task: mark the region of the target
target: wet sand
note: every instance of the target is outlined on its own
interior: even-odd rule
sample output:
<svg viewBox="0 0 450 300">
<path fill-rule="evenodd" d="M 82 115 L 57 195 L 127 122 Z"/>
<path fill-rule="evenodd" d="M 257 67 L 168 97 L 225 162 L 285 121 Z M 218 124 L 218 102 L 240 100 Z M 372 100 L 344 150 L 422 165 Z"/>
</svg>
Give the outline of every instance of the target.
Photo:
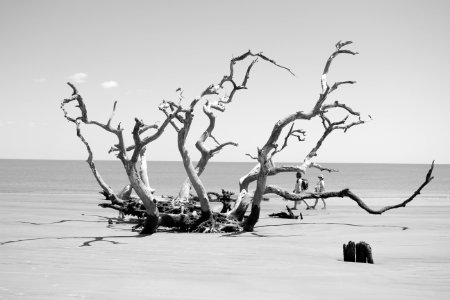
<svg viewBox="0 0 450 300">
<path fill-rule="evenodd" d="M 142 237 L 131 231 L 131 224 L 108 224 L 107 219 L 117 216 L 116 212 L 98 207 L 95 195 L 0 194 L 2 209 L 0 224 L 0 299 L 432 299 L 450 299 L 450 205 L 449 200 L 418 198 L 408 207 L 388 212 L 380 216 L 369 215 L 349 200 L 328 199 L 328 210 L 305 211 L 301 205 L 304 220 L 290 220 L 271 218 L 267 214 L 283 210 L 286 202 L 274 199 L 263 203 L 260 221 L 252 233 L 230 234 L 193 234 L 160 232 L 151 236 Z M 342 245 L 350 240 L 368 242 L 373 249 L 374 265 L 342 262 Z"/>
</svg>

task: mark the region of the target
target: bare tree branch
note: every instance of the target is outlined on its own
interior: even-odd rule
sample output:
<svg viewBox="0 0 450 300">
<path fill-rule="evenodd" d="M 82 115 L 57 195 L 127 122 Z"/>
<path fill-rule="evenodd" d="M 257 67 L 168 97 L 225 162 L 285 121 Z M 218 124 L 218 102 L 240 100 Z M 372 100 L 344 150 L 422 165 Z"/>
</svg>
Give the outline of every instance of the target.
<svg viewBox="0 0 450 300">
<path fill-rule="evenodd" d="M 141 127 L 143 128 L 140 128 L 139 133 L 140 134 L 141 134 L 150 129 L 158 129 L 159 127 L 159 125 L 157 124 L 153 124 L 151 125 L 145 125 Z"/>
<path fill-rule="evenodd" d="M 87 113 L 86 108 L 82 99 L 74 85 L 70 84 L 69 85 L 73 90 L 72 98 L 68 99 L 64 99 L 61 104 L 61 108 L 64 114 L 64 117 L 70 122 L 74 123 L 76 127 L 76 131 L 78 138 L 82 141 L 85 146 L 88 153 L 88 157 L 86 161 L 88 164 L 96 180 L 106 196 L 110 200 L 112 204 L 121 204 L 124 202 L 119 199 L 110 186 L 105 182 L 100 173 L 97 169 L 93 157 L 93 153 L 89 144 L 81 132 L 81 126 L 80 122 L 82 119 L 87 120 Z M 82 118 L 71 118 L 65 108 L 65 104 L 69 103 L 76 100 L 78 102 L 78 106 L 82 112 Z M 110 119 L 112 119 L 112 115 Z M 115 104 L 114 107 L 115 110 Z"/>
<path fill-rule="evenodd" d="M 160 126 L 154 125 L 146 126 L 142 120 L 135 118 L 135 125 L 133 131 L 133 137 L 135 145 L 134 146 L 134 151 L 131 160 L 132 163 L 136 163 L 139 157 L 141 150 L 147 145 L 161 136 L 168 124 L 170 124 L 173 119 L 178 113 L 181 109 L 181 106 L 178 106 L 174 113 L 166 115 L 166 119 L 164 121 Z M 145 131 L 150 128 L 155 128 L 156 132 L 151 135 L 141 140 L 140 133 Z"/>
<path fill-rule="evenodd" d="M 343 81 L 341 82 L 337 82 L 333 84 L 329 91 L 329 94 L 335 90 L 341 85 L 348 84 L 354 84 L 357 82 L 355 81 Z"/>
<path fill-rule="evenodd" d="M 339 172 L 338 170 L 330 168 L 324 167 L 317 163 L 313 162 L 312 161 L 309 165 L 310 168 L 315 168 L 321 171 L 328 171 L 329 173 L 334 172 Z"/>
<path fill-rule="evenodd" d="M 294 76 L 296 75 L 288 68 L 284 66 L 280 65 L 273 60 L 262 54 L 264 53 L 261 52 L 253 54 L 250 50 L 245 53 L 239 56 L 232 59 L 230 65 L 230 74 L 233 74 L 233 66 L 236 62 L 241 61 L 248 57 L 248 56 L 257 57 L 258 57 L 275 65 L 276 66 L 286 70 Z"/>
<path fill-rule="evenodd" d="M 328 92 L 329 88 L 327 81 L 327 75 L 332 62 L 333 62 L 334 58 L 340 54 L 348 54 L 355 55 L 359 53 L 348 50 L 341 50 L 341 48 L 347 45 L 352 43 L 352 41 L 345 41 L 347 42 L 340 43 L 340 42 L 336 44 L 336 51 L 332 53 L 328 59 L 323 72 L 321 79 L 322 92 L 323 94 L 327 92 Z M 333 90 L 337 88 L 339 86 L 337 85 Z"/>
<path fill-rule="evenodd" d="M 250 154 L 251 153 L 248 153 L 244 154 L 254 160 L 258 160 L 258 158 L 257 157 Z"/>
<path fill-rule="evenodd" d="M 73 91 L 71 99 L 64 99 L 62 102 L 61 107 L 67 120 L 80 120 L 86 124 L 92 124 L 98 126 L 106 131 L 107 131 L 116 135 L 118 139 L 119 143 L 115 147 L 119 152 L 118 157 L 122 159 L 127 160 L 126 149 L 123 137 L 122 128 L 120 128 L 120 122 L 116 130 L 111 125 L 111 121 L 113 117 L 116 106 L 117 100 L 115 103 L 113 108 L 113 112 L 107 124 L 103 124 L 97 121 L 88 119 L 87 109 L 83 99 L 79 94 L 75 86 L 69 82 L 66 83 L 71 87 Z M 80 110 L 81 116 L 76 118 L 72 118 L 68 116 L 67 112 L 64 107 L 66 103 L 69 103 L 73 101 L 77 101 L 77 106 Z"/>
<path fill-rule="evenodd" d="M 117 106 L 117 101 L 114 102 L 114 103 L 112 112 L 110 117 L 108 121 L 106 126 L 108 126 L 109 127 L 113 118 L 115 114 L 116 104 Z"/>
<path fill-rule="evenodd" d="M 271 155 L 272 159 L 273 157 L 273 156 L 285 149 L 287 147 L 289 138 L 292 136 L 292 137 L 296 137 L 299 142 L 304 141 L 305 141 L 305 139 L 306 131 L 299 129 L 294 130 L 293 128 L 295 124 L 294 121 L 284 139 L 284 142 L 281 148 L 276 147 Z"/>
<path fill-rule="evenodd" d="M 349 113 L 355 116 L 360 116 L 360 113 L 355 111 L 350 107 L 345 104 L 341 103 L 340 103 L 337 101 L 335 101 L 335 102 L 331 104 L 325 105 L 322 108 L 322 110 L 325 114 L 329 109 L 336 108 L 341 108 L 345 110 Z"/>
<path fill-rule="evenodd" d="M 214 148 L 209 151 L 211 156 L 211 157 L 216 154 L 220 152 L 224 147 L 229 146 L 233 146 L 237 147 L 238 145 L 237 143 L 233 142 L 226 142 L 224 143 L 223 143 Z"/>
<path fill-rule="evenodd" d="M 289 191 L 277 186 L 271 185 L 266 186 L 265 194 L 269 194 L 272 193 L 280 196 L 288 200 L 296 201 L 301 200 L 308 199 L 312 199 L 338 197 L 340 198 L 347 197 L 356 202 L 360 207 L 366 211 L 371 214 L 381 214 L 389 210 L 404 207 L 410 202 L 417 196 L 421 193 L 422 189 L 431 182 L 434 178 L 432 174 L 434 167 L 434 161 L 433 161 L 423 183 L 419 187 L 410 197 L 400 203 L 393 205 L 384 207 L 380 209 L 376 210 L 369 207 L 365 202 L 352 192 L 348 189 L 344 189 L 340 191 L 331 192 L 315 193 L 305 192 L 298 194 L 289 192 Z"/>
<path fill-rule="evenodd" d="M 214 96 L 220 98 L 214 102 L 209 97 L 203 107 L 203 111 L 209 120 L 209 124 L 207 128 L 199 138 L 194 146 L 200 151 L 201 156 L 195 168 L 197 175 L 189 175 L 189 177 L 197 177 L 201 175 L 210 159 L 219 152 L 226 146 L 230 145 L 237 146 L 236 142 L 229 142 L 222 144 L 212 135 L 215 125 L 216 117 L 213 112 L 213 109 L 224 113 L 225 109 L 225 104 L 231 103 L 236 91 L 247 88 L 247 84 L 250 76 L 250 73 L 258 58 L 265 60 L 292 73 L 289 69 L 279 65 L 261 53 L 254 54 L 250 51 L 240 56 L 230 60 L 230 71 L 229 75 L 225 75 L 219 83 L 209 85 L 200 95 L 197 101 L 207 96 Z M 241 61 L 248 57 L 257 57 L 248 66 L 243 80 L 241 84 L 236 83 L 234 77 L 234 67 L 236 63 Z M 184 145 L 189 128 L 192 120 L 187 120 L 188 116 L 192 116 L 193 107 L 191 104 L 191 113 L 185 112 L 185 118 L 177 115 L 177 119 L 182 123 L 184 127 L 180 128 L 174 124 L 171 125 L 179 132 L 183 132 L 184 136 L 180 142 L 180 134 L 178 143 Z M 179 198 L 184 199 L 189 196 L 190 184 L 189 180 L 185 180 L 179 193 Z M 220 92 L 225 89 L 224 84 L 229 81 L 232 86 L 231 92 L 225 97 L 219 97 Z M 160 105 L 160 109 L 167 115 L 169 109 L 174 109 L 169 102 L 163 101 L 162 105 Z M 219 145 L 212 149 L 208 149 L 205 144 L 208 138 L 211 138 Z M 188 154 L 184 149 L 183 151 L 182 156 Z M 189 165 L 186 169 L 187 172 L 191 172 Z M 197 184 L 202 182 L 197 178 Z M 183 161 L 187 161 L 184 157 Z"/>
<path fill-rule="evenodd" d="M 281 166 L 277 167 L 273 167 L 268 170 L 267 176 L 272 176 L 276 175 L 280 173 L 293 173 L 300 172 L 304 174 L 306 169 L 302 166 Z M 240 180 L 240 190 L 244 190 L 242 189 L 248 190 L 248 185 L 256 180 L 258 176 L 260 169 L 258 164 L 254 169 L 245 176 L 243 176 Z"/>
<path fill-rule="evenodd" d="M 237 90 L 246 89 L 251 70 L 256 62 L 260 58 L 278 67 L 286 70 L 295 76 L 295 75 L 289 68 L 282 66 L 278 64 L 273 60 L 260 53 L 253 54 L 250 50 L 245 53 L 241 55 L 230 60 L 230 71 L 229 75 L 225 75 L 218 85 L 221 88 L 223 88 L 226 82 L 230 82 L 233 87 L 228 97 L 228 100 L 222 100 L 219 102 L 226 103 L 230 103 L 232 100 L 234 95 Z M 234 68 L 235 64 L 246 59 L 248 57 L 257 57 L 249 65 L 247 68 L 246 73 L 243 80 L 241 84 L 237 84 L 234 80 Z"/>
</svg>

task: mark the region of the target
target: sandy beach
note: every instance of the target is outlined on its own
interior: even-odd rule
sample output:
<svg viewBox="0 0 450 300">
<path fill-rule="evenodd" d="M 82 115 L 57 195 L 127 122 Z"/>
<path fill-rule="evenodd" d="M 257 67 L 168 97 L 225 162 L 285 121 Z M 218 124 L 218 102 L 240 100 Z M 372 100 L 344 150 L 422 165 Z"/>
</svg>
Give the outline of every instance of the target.
<svg viewBox="0 0 450 300">
<path fill-rule="evenodd" d="M 449 218 L 450 206 L 445 200 L 418 198 L 408 207 L 392 211 L 380 216 L 369 215 L 348 200 L 329 199 L 327 210 L 302 211 L 304 220 L 287 220 L 267 217 L 269 213 L 281 211 L 287 202 L 275 199 L 263 203 L 262 216 L 254 232 L 238 234 L 196 234 L 160 232 L 151 236 L 142 237 L 132 231 L 129 224 L 108 224 L 108 218 L 116 217 L 116 213 L 96 206 L 97 200 L 93 195 L 1 194 L 3 212 L 0 221 L 0 299 L 254 299 L 448 299 L 450 292 Z M 342 244 L 350 240 L 368 242 L 372 247 L 375 265 L 342 262 Z"/>
</svg>

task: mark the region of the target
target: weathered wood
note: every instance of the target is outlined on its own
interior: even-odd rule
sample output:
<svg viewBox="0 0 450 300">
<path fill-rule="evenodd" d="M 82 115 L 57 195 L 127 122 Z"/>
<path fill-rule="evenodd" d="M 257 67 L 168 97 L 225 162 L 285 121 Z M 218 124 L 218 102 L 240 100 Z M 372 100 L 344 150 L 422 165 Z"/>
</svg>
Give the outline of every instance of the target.
<svg viewBox="0 0 450 300">
<path fill-rule="evenodd" d="M 125 185 L 122 189 L 117 195 L 120 199 L 130 199 L 132 191 L 132 188 L 130 184 Z"/>
<path fill-rule="evenodd" d="M 292 211 L 291 208 L 288 207 L 290 206 L 286 205 L 286 208 L 289 214 L 289 215 L 291 218 L 295 218 L 295 216 Z"/>
<path fill-rule="evenodd" d="M 251 209 L 251 213 L 250 214 L 245 221 L 244 220 L 243 227 L 244 231 L 248 232 L 252 232 L 254 228 L 254 227 L 259 219 L 260 211 L 260 206 L 256 205 L 253 205 Z"/>
<path fill-rule="evenodd" d="M 208 197 L 210 202 L 216 201 L 217 202 L 221 202 L 223 205 L 221 210 L 220 213 L 224 214 L 231 210 L 231 202 L 236 200 L 234 200 L 230 197 L 234 195 L 234 193 L 233 192 L 222 189 L 221 194 L 214 192 L 208 192 Z"/>
<path fill-rule="evenodd" d="M 144 223 L 143 228 L 140 233 L 141 234 L 152 234 L 156 232 L 159 222 L 159 217 L 160 216 L 147 214 Z"/>
<path fill-rule="evenodd" d="M 233 219 L 238 221 L 242 221 L 252 198 L 244 188 L 240 193 L 234 207 L 233 207 L 231 211 L 228 212 L 228 217 L 229 219 Z"/>
<path fill-rule="evenodd" d="M 276 213 L 269 214 L 270 217 L 275 217 L 287 219 L 298 219 L 299 217 L 300 216 L 295 216 L 291 209 L 286 205 L 286 210 L 287 208 L 288 213 L 284 212 Z"/>
<path fill-rule="evenodd" d="M 187 214 L 160 214 L 160 216 L 158 222 L 158 226 L 166 227 L 171 228 L 177 228 L 181 230 L 182 231 L 187 231 L 189 230 L 191 225 L 192 225 L 192 221 Z"/>
<path fill-rule="evenodd" d="M 300 194 L 292 193 L 285 189 L 274 185 L 266 185 L 264 193 L 267 194 L 272 193 L 280 196 L 287 200 L 295 201 L 307 199 L 311 199 L 337 197 L 341 198 L 345 197 L 350 199 L 356 202 L 360 207 L 366 211 L 371 214 L 381 214 L 387 211 L 405 206 L 421 193 L 422 189 L 431 182 L 434 178 L 432 175 L 434 167 L 434 161 L 433 161 L 427 173 L 424 181 L 414 193 L 410 197 L 403 201 L 397 204 L 393 205 L 386 206 L 379 209 L 373 209 L 368 206 L 365 202 L 352 192 L 348 189 L 344 189 L 340 191 L 324 192 L 320 193 L 314 192 L 304 192 Z"/>
<path fill-rule="evenodd" d="M 211 157 L 227 145 L 236 145 L 232 142 L 221 144 L 212 134 L 215 124 L 214 110 L 223 112 L 226 104 L 231 102 L 236 91 L 245 89 L 252 68 L 258 58 L 267 61 L 292 73 L 289 69 L 280 65 L 260 53 L 254 54 L 249 51 L 243 55 L 233 58 L 230 62 L 230 74 L 223 77 L 220 83 L 208 86 L 199 97 L 194 99 L 188 108 L 183 108 L 181 104 L 183 97 L 181 91 L 178 103 L 164 101 L 159 107 L 167 116 L 161 125 L 147 125 L 141 120 L 136 118 L 132 133 L 134 145 L 126 147 L 123 134 L 124 130 L 119 123 L 116 128 L 111 125 L 117 102 L 115 102 L 111 116 L 105 124 L 88 118 L 87 109 L 83 99 L 73 84 L 68 83 L 73 92 L 71 97 L 62 101 L 61 106 L 65 118 L 77 126 L 77 135 L 85 145 L 89 155 L 87 160 L 94 175 L 102 189 L 102 193 L 111 203 L 101 204 L 102 207 L 107 207 L 138 216 L 141 222 L 145 216 L 144 233 L 154 233 L 158 226 L 164 224 L 170 227 L 183 227 L 187 221 L 182 215 L 160 216 L 160 213 L 187 213 L 193 223 L 193 227 L 210 222 L 210 233 L 218 227 L 210 206 L 210 201 L 203 183 L 199 177 Z M 352 81 L 335 82 L 332 86 L 328 85 L 327 78 L 332 61 L 340 54 L 358 54 L 352 51 L 343 49 L 351 41 L 336 44 L 336 51 L 329 57 L 321 77 L 321 93 L 310 110 L 298 110 L 276 122 L 265 145 L 257 150 L 257 156 L 248 155 L 258 160 L 258 164 L 245 176 L 240 179 L 240 196 L 233 209 L 229 212 L 230 200 L 223 201 L 222 217 L 234 223 L 224 225 L 229 230 L 239 228 L 248 206 L 252 206 L 250 215 L 244 222 L 244 230 L 252 231 L 259 218 L 262 202 L 266 193 L 275 193 L 291 201 L 335 197 L 347 197 L 354 201 L 362 208 L 371 214 L 381 214 L 386 211 L 407 206 L 432 179 L 433 163 L 422 185 L 407 199 L 401 203 L 375 210 L 370 208 L 357 196 L 348 189 L 334 192 L 320 193 L 305 193 L 295 194 L 281 188 L 267 184 L 267 177 L 283 172 L 305 172 L 309 167 L 331 172 L 335 170 L 322 167 L 313 161 L 326 138 L 335 130 L 341 130 L 345 132 L 352 127 L 364 123 L 359 113 L 345 104 L 337 102 L 326 104 L 328 96 L 341 85 L 356 83 Z M 178 133 L 178 146 L 188 178 L 183 186 L 180 198 L 188 198 L 191 184 L 196 192 L 201 207 L 194 211 L 185 208 L 193 203 L 184 203 L 174 209 L 174 200 L 169 211 L 158 206 L 153 190 L 149 184 L 145 154 L 147 145 L 161 136 L 168 124 L 172 125 Z M 115 135 L 119 141 L 111 148 L 110 152 L 118 152 L 117 156 L 122 162 L 128 176 L 130 187 L 115 195 L 110 187 L 101 177 L 94 163 L 91 148 L 81 132 L 81 125 L 95 125 Z M 300 165 L 291 167 L 276 167 L 273 161 L 273 157 L 288 146 L 288 138 L 294 137 L 303 142 L 306 131 L 294 128 L 294 121 L 299 120 L 309 121 L 315 118 L 320 118 L 325 131 Z M 209 125 L 200 137 L 196 145 L 202 156 L 195 168 L 185 145 L 194 116 L 194 109 L 199 100 L 207 100 L 202 109 L 209 119 Z M 247 68 L 244 79 L 240 85 L 234 81 L 234 65 L 248 57 L 255 58 Z M 353 251 L 360 261 L 373 263 L 371 249 L 367 243 L 361 242 Z M 71 117 L 65 108 L 67 103 L 76 103 L 81 116 Z M 335 122 L 327 112 L 342 109 L 347 116 Z M 257 180 L 255 192 L 247 195 L 249 183 Z M 205 142 L 210 138 L 218 145 L 214 149 L 207 148 Z M 156 132 L 144 138 L 140 135 L 152 127 Z M 140 201 L 128 200 L 132 189 L 138 196 Z M 281 145 L 280 138 L 286 127 L 290 128 Z M 288 207 L 287 217 L 291 218 L 296 217 Z"/>
<path fill-rule="evenodd" d="M 373 261 L 372 252 L 371 248 L 369 244 L 365 242 L 360 242 L 356 244 L 356 262 L 364 263 L 368 263 L 372 264 L 374 263 Z"/>
<path fill-rule="evenodd" d="M 355 262 L 356 245 L 355 244 L 353 241 L 349 241 L 347 245 L 345 244 L 343 244 L 343 251 L 344 261 L 349 262 Z"/>
<path fill-rule="evenodd" d="M 343 107 L 338 103 L 326 105 L 324 104 L 332 90 L 327 83 L 327 76 L 331 63 L 338 54 L 350 54 L 354 55 L 358 53 L 348 50 L 343 50 L 340 48 L 351 43 L 350 41 L 343 43 L 338 43 L 336 47 L 338 47 L 329 58 L 324 69 L 321 80 L 322 92 L 319 96 L 310 112 L 305 112 L 300 110 L 289 115 L 275 123 L 269 137 L 263 147 L 258 149 L 257 159 L 259 164 L 259 172 L 256 178 L 257 184 L 252 203 L 252 207 L 261 205 L 262 198 L 265 193 L 266 187 L 267 177 L 274 165 L 272 161 L 273 155 L 280 151 L 283 147 L 279 148 L 279 140 L 284 128 L 297 120 L 304 120 L 308 121 L 319 116 L 322 120 L 322 124 L 325 130 L 323 134 L 311 151 L 306 156 L 302 165 L 304 170 L 309 167 L 316 166 L 312 162 L 323 142 L 330 133 L 337 129 L 347 131 L 350 127 L 365 123 L 360 119 L 360 114 L 347 107 Z M 345 109 L 348 114 L 342 121 L 331 122 L 325 114 L 334 108 Z M 295 133 L 303 132 L 301 136 L 300 141 L 305 133 L 301 130 L 293 130 L 293 125 L 287 136 L 283 145 L 287 144 L 287 138 L 292 135 L 299 137 Z M 347 120 L 351 114 L 359 120 L 349 123 Z M 252 221 L 257 222 L 256 216 L 250 215 Z M 253 228 L 253 226 L 248 226 L 248 228 Z"/>
<path fill-rule="evenodd" d="M 363 241 L 356 244 L 352 241 L 349 241 L 347 245 L 343 243 L 343 251 L 344 261 L 351 262 L 368 263 L 372 264 L 374 263 L 372 255 L 372 251 L 370 246 L 368 243 L 364 242 Z"/>
</svg>

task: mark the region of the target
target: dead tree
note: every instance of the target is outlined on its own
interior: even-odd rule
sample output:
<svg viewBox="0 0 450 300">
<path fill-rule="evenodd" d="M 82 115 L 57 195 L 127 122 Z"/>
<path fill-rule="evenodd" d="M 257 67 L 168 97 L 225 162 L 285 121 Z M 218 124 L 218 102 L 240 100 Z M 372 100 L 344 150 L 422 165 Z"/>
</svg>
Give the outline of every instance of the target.
<svg viewBox="0 0 450 300">
<path fill-rule="evenodd" d="M 143 121 L 136 118 L 134 127 L 132 132 L 134 145 L 126 147 L 123 134 L 123 129 L 120 123 L 115 129 L 111 124 L 116 107 L 117 101 L 114 103 L 113 112 L 106 124 L 93 120 L 89 120 L 87 109 L 83 99 L 73 84 L 68 83 L 73 92 L 71 97 L 62 101 L 61 107 L 67 120 L 76 124 L 77 130 L 77 134 L 86 146 L 89 153 L 88 162 L 95 177 L 106 194 L 111 195 L 113 208 L 117 209 L 116 205 L 123 206 L 124 202 L 120 200 L 102 179 L 93 162 L 91 149 L 86 139 L 82 136 L 80 127 L 81 123 L 88 125 L 95 125 L 117 136 L 118 142 L 110 151 L 118 151 L 117 157 L 121 160 L 129 180 L 131 186 L 138 196 L 144 206 L 146 218 L 144 227 L 141 233 L 146 234 L 154 233 L 158 227 L 159 213 L 156 203 L 154 201 L 153 190 L 149 185 L 147 176 L 142 165 L 146 164 L 145 155 L 146 146 L 160 136 L 170 122 L 175 116 L 175 114 L 169 114 L 161 125 L 145 125 Z M 77 103 L 81 116 L 74 118 L 70 116 L 65 108 L 65 105 L 74 101 Z M 156 132 L 142 139 L 140 135 L 150 129 L 156 129 Z"/>
<path fill-rule="evenodd" d="M 354 84 L 356 81 L 346 81 L 336 82 L 330 86 L 327 80 L 327 76 L 333 61 L 338 55 L 345 54 L 355 55 L 359 53 L 349 50 L 343 48 L 353 42 L 350 41 L 336 43 L 336 50 L 331 54 L 326 63 L 321 78 L 321 92 L 318 98 L 309 112 L 299 111 L 295 112 L 276 122 L 268 139 L 262 148 L 257 148 L 257 156 L 248 155 L 257 160 L 258 164 L 245 176 L 240 181 L 241 189 L 247 187 L 250 182 L 257 180 L 256 189 L 251 200 L 252 205 L 250 215 L 245 221 L 243 227 L 247 231 L 252 231 L 259 218 L 261 202 L 264 195 L 270 193 L 274 193 L 284 197 L 289 200 L 302 200 L 311 198 L 348 197 L 357 202 L 362 208 L 371 213 L 381 213 L 390 209 L 404 206 L 416 196 L 424 186 L 428 184 L 432 179 L 431 175 L 433 164 L 428 174 L 425 181 L 419 189 L 410 199 L 399 204 L 381 209 L 376 211 L 371 209 L 360 199 L 347 189 L 339 192 L 315 193 L 307 193 L 295 194 L 281 188 L 273 186 L 267 186 L 267 177 L 288 170 L 284 167 L 275 167 L 273 161 L 274 156 L 285 148 L 290 137 L 294 136 L 300 141 L 304 140 L 305 132 L 299 129 L 295 130 L 293 122 L 299 120 L 309 121 L 317 117 L 321 119 L 324 130 L 323 134 L 318 140 L 313 148 L 306 156 L 302 164 L 298 166 L 296 171 L 305 172 L 307 168 L 316 168 L 330 172 L 336 171 L 316 164 L 313 160 L 325 140 L 330 134 L 336 130 L 342 130 L 345 132 L 353 127 L 364 123 L 365 121 L 361 119 L 360 114 L 345 104 L 335 101 L 331 103 L 327 103 L 329 96 L 342 85 Z M 347 117 L 333 122 L 328 116 L 328 112 L 337 109 L 342 110 L 347 113 Z M 284 138 L 283 144 L 279 146 L 279 141 L 284 128 L 290 126 L 291 126 L 287 134 Z M 249 205 L 250 201 L 238 203 L 241 210 L 246 208 Z"/>
<path fill-rule="evenodd" d="M 78 92 L 74 85 L 67 83 L 73 89 L 73 93 L 71 98 L 65 99 L 61 102 L 61 108 L 64 114 L 64 117 L 70 122 L 74 123 L 76 127 L 76 131 L 78 138 L 82 141 L 85 146 L 88 153 L 88 157 L 86 161 L 90 167 L 91 170 L 96 180 L 102 189 L 102 194 L 109 200 L 111 200 L 112 204 L 123 204 L 123 203 L 108 184 L 104 181 L 99 171 L 98 171 L 94 161 L 93 153 L 89 144 L 81 132 L 81 123 L 89 124 L 91 123 L 88 119 L 87 114 L 87 110 L 83 100 L 79 94 L 78 96 Z M 66 109 L 65 105 L 75 100 L 81 112 L 81 116 L 76 118 L 71 117 Z M 110 124 L 114 114 L 117 102 L 114 102 L 113 112 L 108 122 Z"/>
<path fill-rule="evenodd" d="M 433 163 L 422 185 L 406 200 L 398 204 L 375 210 L 371 209 L 357 196 L 347 189 L 336 191 L 317 193 L 304 192 L 300 194 L 295 194 L 276 186 L 267 185 L 267 177 L 283 172 L 305 172 L 309 167 L 331 172 L 335 170 L 324 167 L 313 161 L 326 138 L 336 130 L 346 131 L 353 127 L 364 123 L 359 114 L 348 106 L 337 101 L 330 103 L 326 102 L 333 91 L 342 85 L 356 83 L 352 81 L 335 82 L 330 88 L 327 81 L 327 77 L 331 64 L 336 56 L 343 54 L 354 55 L 358 53 L 343 48 L 352 42 L 338 42 L 334 51 L 327 61 L 321 79 L 322 92 L 309 112 L 297 111 L 276 122 L 268 139 L 262 148 L 258 148 L 256 159 L 258 163 L 249 173 L 240 179 L 240 192 L 235 205 L 231 211 L 220 214 L 212 214 L 207 192 L 200 176 L 210 158 L 224 147 L 233 144 L 232 142 L 222 144 L 216 141 L 217 146 L 211 149 L 206 148 L 205 143 L 208 138 L 214 139 L 212 134 L 215 124 L 215 116 L 212 110 L 224 112 L 226 104 L 231 102 L 236 91 L 245 89 L 251 70 L 257 59 L 261 59 L 292 73 L 289 69 L 278 64 L 261 53 L 253 53 L 249 51 L 231 60 L 230 65 L 230 74 L 225 76 L 218 84 L 208 86 L 199 96 L 191 101 L 187 107 L 182 106 L 182 91 L 178 89 L 180 100 L 178 104 L 171 101 L 163 101 L 159 108 L 167 116 L 161 125 L 147 125 L 136 117 L 132 134 L 134 144 L 127 147 L 124 142 L 123 129 L 119 123 L 116 128 L 111 125 L 117 102 L 114 103 L 112 114 L 105 124 L 89 119 L 86 105 L 74 85 L 68 83 L 73 92 L 71 97 L 62 101 L 61 108 L 66 119 L 76 125 L 77 135 L 86 147 L 89 155 L 87 161 L 102 191 L 111 202 L 103 206 L 145 217 L 145 221 L 141 233 L 152 234 L 161 226 L 171 227 L 194 231 L 211 232 L 236 230 L 244 216 L 248 206 L 252 204 L 250 214 L 243 224 L 244 231 L 252 231 L 259 218 L 261 202 L 265 194 L 273 193 L 293 201 L 334 197 L 348 197 L 369 213 L 380 214 L 391 209 L 403 207 L 415 198 L 432 179 Z M 157 203 L 148 179 L 145 152 L 150 143 L 159 138 L 169 124 L 177 130 L 178 147 L 188 178 L 198 197 L 200 204 L 200 217 L 189 214 L 160 214 Z M 91 148 L 81 132 L 81 124 L 88 125 L 95 125 L 116 136 L 118 141 L 109 152 L 116 152 L 124 167 L 131 187 L 137 194 L 142 204 L 137 200 L 125 200 L 120 198 L 127 198 L 131 191 L 128 187 L 117 195 L 102 178 L 94 162 Z M 296 166 L 274 166 L 273 157 L 287 147 L 289 138 L 294 137 L 301 142 L 305 137 L 305 131 L 294 128 L 294 121 L 301 120 L 307 121 L 320 117 L 324 130 L 322 135 L 300 165 Z M 209 119 L 209 125 L 195 145 L 201 154 L 201 158 L 195 168 L 185 144 L 194 118 L 194 109 L 201 100 L 206 100 L 203 106 L 203 111 Z M 239 86 L 234 80 L 234 65 L 247 58 L 254 58 L 247 69 L 243 81 Z M 73 117 L 68 114 L 65 106 L 71 102 L 75 102 L 81 116 Z M 328 112 L 339 109 L 347 113 L 345 118 L 335 121 L 330 118 Z M 229 95 L 219 96 L 228 82 L 232 87 Z M 249 183 L 257 181 L 255 193 L 248 192 Z M 289 128 L 280 147 L 279 141 L 285 128 Z M 143 137 L 144 132 L 151 129 L 156 130 L 153 134 Z"/>
<path fill-rule="evenodd" d="M 278 64 L 261 53 L 253 54 L 250 50 L 244 54 L 232 59 L 230 63 L 230 74 L 224 76 L 219 84 L 208 86 L 199 97 L 193 100 L 187 108 L 173 102 L 165 101 L 158 108 L 166 114 L 166 118 L 161 126 L 156 125 L 147 125 L 141 120 L 136 118 L 132 133 L 134 144 L 127 147 L 124 142 L 123 129 L 120 124 L 115 129 L 111 124 L 116 108 L 117 102 L 114 103 L 113 111 L 106 124 L 89 119 L 86 104 L 74 85 L 68 82 L 73 92 L 71 97 L 63 100 L 61 105 L 65 118 L 76 125 L 78 136 L 85 145 L 89 154 L 88 162 L 94 175 L 102 189 L 102 193 L 112 202 L 101 206 L 137 215 L 144 213 L 145 222 L 141 233 L 146 234 L 154 233 L 158 226 L 179 227 L 194 227 L 210 219 L 212 215 L 206 190 L 199 177 L 205 168 L 208 160 L 227 145 L 237 145 L 233 142 L 220 143 L 211 135 L 215 125 L 215 116 L 212 110 L 225 111 L 225 105 L 231 102 L 236 91 L 246 89 L 251 70 L 258 58 L 269 62 L 279 67 L 290 70 Z M 147 173 L 147 165 L 145 154 L 147 145 L 161 136 L 168 124 L 172 125 L 178 133 L 178 146 L 189 181 L 189 185 L 193 186 L 197 194 L 200 203 L 201 215 L 192 226 L 192 219 L 184 215 L 166 214 L 160 216 L 157 204 L 153 195 L 154 190 L 150 186 Z M 121 197 L 129 196 L 131 189 L 127 187 L 117 196 L 102 178 L 94 162 L 92 152 L 88 142 L 81 133 L 81 123 L 88 125 L 95 125 L 115 135 L 119 142 L 112 147 L 109 152 L 116 152 L 124 167 L 130 183 L 131 188 L 135 191 L 142 203 L 144 211 L 140 210 L 136 202 L 125 202 Z M 185 145 L 194 116 L 194 109 L 197 103 L 202 99 L 214 96 L 219 96 L 219 92 L 224 89 L 227 83 L 231 84 L 231 90 L 228 95 L 222 96 L 217 100 L 207 99 L 203 107 L 203 111 L 209 119 L 209 126 L 197 141 L 196 146 L 202 157 L 195 168 Z M 241 84 L 237 84 L 234 79 L 234 65 L 248 57 L 255 58 L 248 67 L 244 78 Z M 75 118 L 70 116 L 65 106 L 74 101 L 81 115 Z M 211 149 L 206 149 L 205 142 L 209 138 L 216 140 L 217 146 Z M 156 129 L 155 133 L 144 138 L 140 135 L 150 129 Z M 182 99 L 182 92 L 179 88 L 180 104 Z"/>
</svg>

